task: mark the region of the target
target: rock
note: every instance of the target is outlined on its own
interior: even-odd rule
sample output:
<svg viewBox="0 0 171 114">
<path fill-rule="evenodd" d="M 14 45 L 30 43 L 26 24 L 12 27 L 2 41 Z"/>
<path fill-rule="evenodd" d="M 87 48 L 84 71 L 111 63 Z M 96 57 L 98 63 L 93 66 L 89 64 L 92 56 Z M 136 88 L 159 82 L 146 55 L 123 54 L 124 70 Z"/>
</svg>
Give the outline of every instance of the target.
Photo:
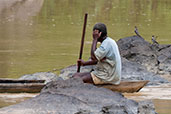
<svg viewBox="0 0 171 114">
<path fill-rule="evenodd" d="M 155 112 L 155 108 L 151 100 L 147 100 L 145 101 L 140 101 L 139 104 L 139 108 L 138 106 L 139 113 L 137 114 L 158 114 Z"/>
<path fill-rule="evenodd" d="M 150 114 L 155 114 L 154 106 L 153 103 L 143 101 L 146 103 L 136 102 L 136 101 L 125 98 L 122 94 L 115 92 L 113 92 L 107 89 L 103 88 L 99 88 L 91 84 L 87 84 L 82 82 L 81 79 L 78 79 L 72 78 L 67 80 L 53 81 L 47 84 L 43 89 L 40 94 L 34 98 L 25 101 L 19 104 L 14 105 L 0 109 L 0 113 L 7 114 L 45 114 L 49 113 L 58 114 L 144 114 L 144 112 L 150 112 Z"/>
<path fill-rule="evenodd" d="M 171 45 L 160 45 L 159 49 L 157 53 L 158 57 L 157 58 L 159 62 L 159 66 L 158 64 L 159 68 L 158 66 L 159 71 L 157 71 L 161 74 L 166 75 L 171 75 Z"/>
<path fill-rule="evenodd" d="M 122 80 L 148 80 L 151 81 L 147 84 L 149 85 L 155 85 L 163 83 L 168 83 L 168 81 L 167 80 L 152 72 L 150 72 L 143 66 L 142 65 L 135 62 L 132 62 L 124 58 L 122 58 Z"/>
<path fill-rule="evenodd" d="M 117 43 L 119 47 L 120 52 L 122 57 L 127 59 L 128 60 L 132 62 L 135 62 L 144 66 L 145 66 L 148 71 L 157 74 L 167 75 L 171 75 L 171 45 L 162 45 L 158 44 L 157 47 L 155 45 L 148 42 L 144 40 L 144 39 L 137 36 L 131 36 L 133 37 L 129 37 L 123 38 L 117 41 Z"/>
<path fill-rule="evenodd" d="M 45 83 L 47 83 L 53 80 L 57 80 L 58 79 L 57 75 L 51 72 L 39 72 L 37 73 L 24 75 L 19 78 L 19 79 L 24 80 L 45 80 Z"/>
<path fill-rule="evenodd" d="M 143 39 L 144 38 L 141 38 L 137 36 L 131 36 L 133 37 L 129 37 L 123 38 L 117 41 L 117 45 L 118 44 L 121 55 L 123 57 L 129 60 L 130 61 L 138 63 L 148 68 L 146 69 L 151 72 L 157 73 L 157 66 L 156 66 L 158 63 L 155 51 L 151 48 L 151 44 Z"/>
<path fill-rule="evenodd" d="M 71 78 L 73 74 L 77 72 L 77 66 L 76 65 L 72 65 L 67 67 L 63 69 L 62 69 L 59 75 L 60 78 L 61 76 L 64 80 L 67 79 Z M 89 72 L 95 67 L 92 65 L 88 66 L 81 66 L 80 71 L 81 72 Z"/>
</svg>

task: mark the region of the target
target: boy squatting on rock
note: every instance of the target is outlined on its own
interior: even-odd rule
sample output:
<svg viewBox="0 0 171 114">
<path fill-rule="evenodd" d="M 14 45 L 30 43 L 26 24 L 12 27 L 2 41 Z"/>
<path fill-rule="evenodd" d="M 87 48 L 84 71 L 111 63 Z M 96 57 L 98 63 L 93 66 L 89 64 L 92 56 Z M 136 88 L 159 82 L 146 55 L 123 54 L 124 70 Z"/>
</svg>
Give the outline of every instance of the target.
<svg viewBox="0 0 171 114">
<path fill-rule="evenodd" d="M 93 34 L 93 39 L 91 49 L 91 59 L 87 61 L 82 61 L 84 60 L 80 59 L 76 62 L 82 66 L 91 65 L 95 65 L 95 67 L 94 71 L 90 72 L 76 73 L 72 76 L 75 77 L 80 77 L 85 83 L 100 84 L 105 84 L 107 83 L 116 84 L 116 85 L 120 83 L 121 77 L 121 59 L 118 47 L 115 41 L 109 37 L 107 35 L 107 29 L 105 24 L 101 23 L 94 24 L 92 36 Z M 100 47 L 97 48 L 97 43 L 99 42 L 101 43 Z"/>
</svg>

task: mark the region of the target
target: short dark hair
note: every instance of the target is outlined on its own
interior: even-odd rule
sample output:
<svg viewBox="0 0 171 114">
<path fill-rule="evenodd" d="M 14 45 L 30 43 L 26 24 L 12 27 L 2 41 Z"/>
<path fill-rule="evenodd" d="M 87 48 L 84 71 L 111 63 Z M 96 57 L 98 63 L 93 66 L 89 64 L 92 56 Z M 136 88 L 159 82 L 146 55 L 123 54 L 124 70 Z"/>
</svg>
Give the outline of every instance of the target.
<svg viewBox="0 0 171 114">
<path fill-rule="evenodd" d="M 101 35 L 102 37 L 107 36 L 107 28 L 105 24 L 101 23 L 96 23 L 93 28 L 93 32 L 95 30 L 100 30 L 98 31 L 103 33 Z"/>
</svg>

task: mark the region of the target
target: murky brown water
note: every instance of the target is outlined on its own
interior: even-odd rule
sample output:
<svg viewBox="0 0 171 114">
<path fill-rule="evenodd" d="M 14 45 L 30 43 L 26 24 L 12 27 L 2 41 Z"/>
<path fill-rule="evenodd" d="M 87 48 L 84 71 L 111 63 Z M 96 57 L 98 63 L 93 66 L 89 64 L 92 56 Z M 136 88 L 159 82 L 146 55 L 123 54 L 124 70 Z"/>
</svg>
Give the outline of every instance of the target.
<svg viewBox="0 0 171 114">
<path fill-rule="evenodd" d="M 87 60 L 89 56 L 89 52 L 91 45 L 91 33 L 93 25 L 97 22 L 102 22 L 106 24 L 108 28 L 108 32 L 109 36 L 117 40 L 121 38 L 134 35 L 134 26 L 137 26 L 141 35 L 147 40 L 151 42 L 151 36 L 154 35 L 158 36 L 159 43 L 166 44 L 171 44 L 171 20 L 171 0 L 128 0 L 124 1 L 120 0 L 102 0 L 98 1 L 92 0 L 49 0 L 0 0 L 0 78 L 17 78 L 25 74 L 31 74 L 37 72 L 46 71 L 50 71 L 54 69 L 61 69 L 72 64 L 75 64 L 79 54 L 80 41 L 81 37 L 84 14 L 86 12 L 89 14 L 88 19 L 84 49 L 83 58 Z"/>
<path fill-rule="evenodd" d="M 141 92 L 135 93 L 124 93 L 125 97 L 136 100 L 137 101 L 148 100 L 152 100 L 155 106 L 156 112 L 158 112 L 160 114 L 170 114 L 171 112 L 171 84 L 165 84 L 158 86 L 154 86 L 144 87 L 144 88 L 139 91 Z"/>
<path fill-rule="evenodd" d="M 158 112 L 158 114 L 170 114 L 171 112 L 171 107 L 170 109 L 171 105 L 171 100 L 169 99 L 170 100 L 164 99 L 165 100 L 156 99 L 154 100 L 153 101 L 155 105 L 156 112 Z"/>
<path fill-rule="evenodd" d="M 109 36 L 117 40 L 124 37 L 129 36 L 135 35 L 134 30 L 134 26 L 137 26 L 141 35 L 147 40 L 151 42 L 151 36 L 154 35 L 158 36 L 157 40 L 161 43 L 166 44 L 171 43 L 171 31 L 171 0 L 128 0 L 124 1 L 116 0 L 102 0 L 98 1 L 91 0 L 87 1 L 83 0 L 74 0 L 76 1 L 68 0 L 21 0 L 0 0 L 0 77 L 18 78 L 22 75 L 27 74 L 43 71 L 50 71 L 53 69 L 61 69 L 72 64 L 75 64 L 79 54 L 79 50 L 82 31 L 83 20 L 85 12 L 88 12 L 88 22 L 87 26 L 83 57 L 84 59 L 88 59 L 90 51 L 92 37 L 91 34 L 93 25 L 97 22 L 102 22 L 106 24 L 108 28 L 108 32 Z"/>
<path fill-rule="evenodd" d="M 36 96 L 37 95 L 39 94 L 27 93 L 17 93 L 19 94 L 15 93 L 0 93 L 0 108 L 11 105 L 19 103 L 31 98 Z"/>
</svg>

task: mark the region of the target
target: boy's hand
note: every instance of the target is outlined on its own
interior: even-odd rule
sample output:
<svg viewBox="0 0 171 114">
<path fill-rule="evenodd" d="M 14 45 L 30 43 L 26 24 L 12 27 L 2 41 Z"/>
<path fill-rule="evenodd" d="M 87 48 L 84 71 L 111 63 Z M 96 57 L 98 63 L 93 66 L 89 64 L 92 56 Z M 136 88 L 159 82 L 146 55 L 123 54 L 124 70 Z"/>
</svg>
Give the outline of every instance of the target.
<svg viewBox="0 0 171 114">
<path fill-rule="evenodd" d="M 77 62 L 78 65 L 83 66 L 84 66 L 84 61 L 82 59 L 78 59 Z"/>
<path fill-rule="evenodd" d="M 103 33 L 98 31 L 100 30 L 94 30 L 93 33 L 93 39 L 97 40 L 99 40 L 97 39 L 101 37 L 101 33 Z"/>
</svg>

